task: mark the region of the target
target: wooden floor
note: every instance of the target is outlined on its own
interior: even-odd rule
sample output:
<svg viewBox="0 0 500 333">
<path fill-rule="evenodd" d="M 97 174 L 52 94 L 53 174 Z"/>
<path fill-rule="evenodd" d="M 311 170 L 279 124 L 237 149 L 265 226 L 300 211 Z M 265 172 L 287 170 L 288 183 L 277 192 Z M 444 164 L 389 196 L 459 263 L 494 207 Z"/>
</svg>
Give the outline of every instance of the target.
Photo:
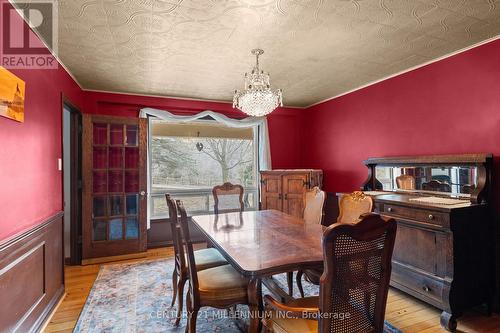
<svg viewBox="0 0 500 333">
<path fill-rule="evenodd" d="M 76 323 L 80 312 L 90 291 L 99 270 L 99 264 L 84 266 L 67 266 L 65 270 L 66 296 L 57 309 L 47 326 L 44 332 L 71 332 Z M 439 326 L 440 310 L 426 304 L 392 288 L 389 293 L 386 316 L 386 320 L 404 332 L 419 332 L 424 333 L 447 332 Z M 481 313 L 471 312 L 465 314 L 459 321 L 457 332 L 475 332 L 479 333 L 494 332 L 500 332 L 500 315 L 495 315 L 488 317 Z M 147 258 L 151 259 L 172 257 L 173 251 L 169 247 L 160 249 L 148 250 Z M 139 261 L 136 259 L 128 261 Z"/>
</svg>

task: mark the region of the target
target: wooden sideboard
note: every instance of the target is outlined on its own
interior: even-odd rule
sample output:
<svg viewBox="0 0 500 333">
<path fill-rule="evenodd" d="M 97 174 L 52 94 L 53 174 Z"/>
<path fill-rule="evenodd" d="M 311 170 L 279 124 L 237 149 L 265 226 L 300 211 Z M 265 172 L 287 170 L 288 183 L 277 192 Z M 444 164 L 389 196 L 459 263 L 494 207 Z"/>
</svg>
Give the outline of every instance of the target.
<svg viewBox="0 0 500 333">
<path fill-rule="evenodd" d="M 323 174 L 322 170 L 312 169 L 293 169 L 283 170 L 261 171 L 261 209 L 273 209 L 281 211 L 293 216 L 303 218 L 304 202 L 304 198 L 306 191 L 316 186 L 322 188 Z"/>
<path fill-rule="evenodd" d="M 441 317 L 441 323 L 444 328 L 452 331 L 456 329 L 457 319 L 465 309 L 485 303 L 491 313 L 494 287 L 494 240 L 493 224 L 489 209 L 489 189 L 491 182 L 490 175 L 492 156 L 485 154 L 474 155 L 438 156 L 368 159 L 365 163 L 369 169 L 369 178 L 362 188 L 374 199 L 374 210 L 384 216 L 395 218 L 398 224 L 397 236 L 392 261 L 391 285 L 443 310 Z M 454 193 L 433 192 L 426 190 L 425 184 L 436 179 L 447 179 L 444 170 L 450 169 L 450 187 L 455 186 Z M 396 174 L 401 172 L 415 178 L 417 186 L 411 191 L 397 189 Z M 377 167 L 393 168 L 391 172 L 378 172 Z M 384 183 L 377 178 L 384 179 L 390 173 L 392 180 Z M 473 192 L 466 194 L 470 187 L 473 182 Z M 456 203 L 457 197 L 461 202 L 452 204 L 454 199 Z M 388 188 L 392 184 L 395 188 Z"/>
</svg>

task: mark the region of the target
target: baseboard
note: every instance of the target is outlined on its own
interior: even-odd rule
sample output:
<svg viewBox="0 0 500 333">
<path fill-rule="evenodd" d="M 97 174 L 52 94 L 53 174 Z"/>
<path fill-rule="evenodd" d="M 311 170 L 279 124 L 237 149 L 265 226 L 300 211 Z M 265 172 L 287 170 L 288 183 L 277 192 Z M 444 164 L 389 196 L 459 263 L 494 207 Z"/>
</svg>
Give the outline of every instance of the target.
<svg viewBox="0 0 500 333">
<path fill-rule="evenodd" d="M 66 295 L 64 288 L 61 288 L 61 292 L 58 292 L 58 294 L 51 301 L 47 307 L 44 312 L 44 316 L 40 317 L 40 324 L 36 326 L 40 328 L 33 330 L 36 332 L 44 332 L 44 331 L 59 307 L 64 299 Z"/>
<path fill-rule="evenodd" d="M 63 224 L 63 213 L 59 212 L 26 231 L 0 242 L 0 289 L 2 293 L 1 297 L 3 306 L 0 312 L 0 332 L 39 332 L 64 294 Z"/>
<path fill-rule="evenodd" d="M 138 252 L 140 253 L 135 253 L 122 255 L 103 257 L 86 259 L 82 259 L 82 261 L 81 265 L 85 266 L 86 265 L 97 264 L 109 262 L 133 259 L 143 258 L 147 256 L 147 252 Z"/>
</svg>

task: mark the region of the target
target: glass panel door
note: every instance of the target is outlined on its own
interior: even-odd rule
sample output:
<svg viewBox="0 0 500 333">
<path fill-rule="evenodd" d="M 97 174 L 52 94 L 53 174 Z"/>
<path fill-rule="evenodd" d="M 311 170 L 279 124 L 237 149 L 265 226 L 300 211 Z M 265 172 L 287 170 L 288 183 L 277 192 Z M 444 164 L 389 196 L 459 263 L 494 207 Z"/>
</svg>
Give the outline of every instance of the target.
<svg viewBox="0 0 500 333">
<path fill-rule="evenodd" d="M 145 166 L 146 140 L 141 140 L 142 135 L 146 138 L 147 123 L 139 119 L 87 116 L 84 120 L 84 184 L 84 198 L 85 202 L 83 216 L 83 259 L 145 251 L 146 246 L 145 233 L 146 225 Z"/>
</svg>

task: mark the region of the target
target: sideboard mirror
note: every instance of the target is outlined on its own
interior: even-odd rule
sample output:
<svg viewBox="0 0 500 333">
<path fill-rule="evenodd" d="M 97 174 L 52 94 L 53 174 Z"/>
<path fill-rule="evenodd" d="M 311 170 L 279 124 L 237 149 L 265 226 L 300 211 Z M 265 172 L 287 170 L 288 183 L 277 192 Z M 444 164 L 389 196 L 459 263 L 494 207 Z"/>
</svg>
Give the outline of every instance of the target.
<svg viewBox="0 0 500 333">
<path fill-rule="evenodd" d="M 491 183 L 490 174 L 492 158 L 492 154 L 463 154 L 461 155 L 446 155 L 403 157 L 371 158 L 364 162 L 369 169 L 369 177 L 363 186 L 363 190 L 398 192 L 413 192 L 417 194 L 426 194 L 447 196 L 468 199 L 473 203 L 479 203 L 487 201 L 489 184 Z"/>
<path fill-rule="evenodd" d="M 387 191 L 417 191 L 440 192 L 447 194 L 459 196 L 470 197 L 471 192 L 477 187 L 478 181 L 478 173 L 477 166 L 443 166 L 423 165 L 421 166 L 416 165 L 412 166 L 375 166 L 375 177 L 382 185 L 382 190 Z"/>
</svg>

